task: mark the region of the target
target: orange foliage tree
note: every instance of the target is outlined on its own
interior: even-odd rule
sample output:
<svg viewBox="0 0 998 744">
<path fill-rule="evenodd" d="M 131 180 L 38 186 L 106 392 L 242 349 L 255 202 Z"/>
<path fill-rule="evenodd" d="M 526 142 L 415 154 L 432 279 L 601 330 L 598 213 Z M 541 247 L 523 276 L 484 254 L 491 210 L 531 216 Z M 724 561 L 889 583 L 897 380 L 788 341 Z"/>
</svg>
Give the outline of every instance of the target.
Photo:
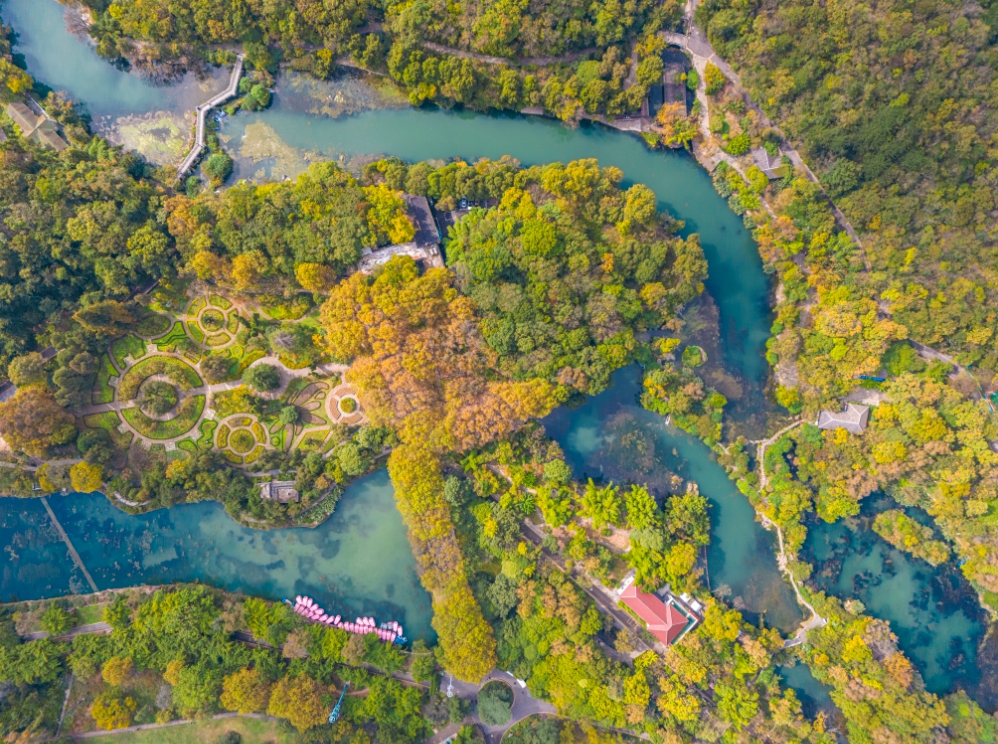
<svg viewBox="0 0 998 744">
<path fill-rule="evenodd" d="M 452 276 L 446 269 L 434 268 L 420 275 L 412 258 L 397 255 L 374 276 L 355 274 L 334 289 L 320 311 L 328 348 L 335 358 L 354 361 L 347 378 L 357 387 L 373 424 L 395 426 L 404 441 L 424 441 L 437 450 L 467 450 L 509 434 L 529 419 L 545 415 L 556 405 L 553 386 L 544 380 L 512 381 L 498 376 L 495 354 L 483 340 L 477 324 L 475 305 L 452 286 Z"/>
</svg>

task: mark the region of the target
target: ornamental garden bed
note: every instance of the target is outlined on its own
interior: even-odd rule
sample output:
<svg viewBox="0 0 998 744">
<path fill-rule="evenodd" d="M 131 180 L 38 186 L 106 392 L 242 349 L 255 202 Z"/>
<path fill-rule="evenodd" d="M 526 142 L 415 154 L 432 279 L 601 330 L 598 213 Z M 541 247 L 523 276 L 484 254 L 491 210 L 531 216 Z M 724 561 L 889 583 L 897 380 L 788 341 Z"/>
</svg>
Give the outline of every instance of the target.
<svg viewBox="0 0 998 744">
<path fill-rule="evenodd" d="M 177 415 L 168 421 L 157 421 L 148 417 L 138 408 L 127 408 L 120 411 L 123 417 L 140 434 L 150 439 L 158 440 L 171 439 L 186 433 L 194 427 L 203 412 L 205 404 L 205 395 L 198 395 L 181 400 L 176 409 Z"/>
<path fill-rule="evenodd" d="M 129 335 L 115 341 L 111 346 L 110 352 L 118 369 L 123 369 L 125 366 L 125 358 L 130 355 L 133 360 L 138 359 L 146 354 L 146 346 L 144 341 L 133 335 Z"/>
<path fill-rule="evenodd" d="M 168 317 L 164 315 L 156 313 L 150 313 L 140 320 L 136 327 L 136 333 L 141 336 L 148 338 L 155 338 L 163 335 L 171 328 L 173 321 Z"/>
<path fill-rule="evenodd" d="M 150 377 L 157 374 L 165 374 L 181 390 L 189 390 L 203 385 L 200 377 L 193 367 L 173 357 L 159 356 L 154 356 L 143 360 L 132 366 L 122 377 L 118 387 L 118 400 L 132 400 L 138 395 L 141 384 Z"/>
</svg>

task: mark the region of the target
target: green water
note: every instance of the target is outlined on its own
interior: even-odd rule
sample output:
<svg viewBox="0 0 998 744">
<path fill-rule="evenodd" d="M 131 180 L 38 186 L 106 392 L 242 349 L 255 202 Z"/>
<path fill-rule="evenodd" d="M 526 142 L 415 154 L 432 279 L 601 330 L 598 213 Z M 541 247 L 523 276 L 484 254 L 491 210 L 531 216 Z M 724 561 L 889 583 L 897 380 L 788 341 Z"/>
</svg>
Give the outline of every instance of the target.
<svg viewBox="0 0 998 744">
<path fill-rule="evenodd" d="M 754 510 L 730 481 L 722 467 L 711 458 L 707 446 L 665 423 L 665 419 L 642 408 L 636 399 L 640 391 L 641 368 L 634 366 L 616 372 L 613 387 L 573 410 L 559 409 L 543 421 L 549 435 L 559 442 L 578 477 L 601 478 L 619 483 L 645 483 L 659 496 L 677 490 L 670 482 L 670 473 L 698 483 L 701 493 L 709 499 L 712 530 L 706 565 L 711 590 L 727 599 L 751 618 L 790 632 L 803 619 L 790 586 L 780 577 L 775 556 L 775 538 L 754 521 Z"/>
<path fill-rule="evenodd" d="M 394 503 L 392 486 L 385 469 L 350 484 L 331 518 L 316 529 L 251 530 L 234 523 L 217 502 L 203 502 L 132 516 L 118 510 L 101 495 L 50 496 L 50 504 L 99 589 L 197 580 L 221 588 L 276 599 L 308 593 L 329 610 L 348 616 L 369 615 L 402 623 L 409 638 L 432 638 L 430 597 L 419 583 L 403 523 Z M 0 542 L 6 551 L 0 564 L 0 600 L 43 598 L 90 591 L 38 499 L 0 499 Z"/>
<path fill-rule="evenodd" d="M 865 500 L 859 517 L 830 524 L 818 521 L 812 524 L 801 557 L 816 566 L 810 581 L 814 587 L 843 598 L 852 597 L 862 601 L 869 614 L 889 621 L 901 648 L 918 667 L 930 692 L 944 693 L 962 687 L 989 711 L 998 707 L 998 691 L 991 680 L 982 675 L 978 650 L 987 620 L 970 586 L 952 563 L 934 567 L 891 546 L 871 529 L 870 524 L 878 512 L 898 506 L 887 496 L 875 496 Z"/>
<path fill-rule="evenodd" d="M 192 74 L 176 85 L 160 87 L 117 68 L 98 57 L 90 43 L 77 37 L 67 29 L 66 8 L 53 0 L 4 0 L 0 11 L 6 24 L 14 28 L 16 35 L 14 53 L 23 56 L 29 71 L 38 81 L 57 91 L 67 91 L 73 99 L 84 104 L 95 120 L 132 114 L 145 114 L 152 111 L 190 110 L 215 93 L 224 89 L 227 82 L 225 71 L 212 71 L 208 80 L 200 84 Z"/>
<path fill-rule="evenodd" d="M 838 716 L 837 710 L 829 695 L 831 689 L 815 679 L 806 665 L 801 662 L 793 666 L 777 666 L 777 672 L 787 687 L 794 689 L 805 713 L 808 717 L 812 718 L 820 711 L 829 716 Z"/>
</svg>

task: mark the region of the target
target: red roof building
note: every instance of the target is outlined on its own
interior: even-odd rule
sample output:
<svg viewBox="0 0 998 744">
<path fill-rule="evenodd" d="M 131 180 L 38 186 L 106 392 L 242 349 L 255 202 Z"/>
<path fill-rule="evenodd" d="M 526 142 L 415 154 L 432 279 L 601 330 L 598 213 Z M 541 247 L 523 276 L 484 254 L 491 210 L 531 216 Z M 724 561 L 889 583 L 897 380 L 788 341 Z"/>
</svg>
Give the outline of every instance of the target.
<svg viewBox="0 0 998 744">
<path fill-rule="evenodd" d="M 690 618 L 683 614 L 672 602 L 668 604 L 662 602 L 657 595 L 639 591 L 632 582 L 620 594 L 621 601 L 644 621 L 648 630 L 660 641 L 667 646 L 671 645 L 683 632 L 689 622 Z"/>
</svg>

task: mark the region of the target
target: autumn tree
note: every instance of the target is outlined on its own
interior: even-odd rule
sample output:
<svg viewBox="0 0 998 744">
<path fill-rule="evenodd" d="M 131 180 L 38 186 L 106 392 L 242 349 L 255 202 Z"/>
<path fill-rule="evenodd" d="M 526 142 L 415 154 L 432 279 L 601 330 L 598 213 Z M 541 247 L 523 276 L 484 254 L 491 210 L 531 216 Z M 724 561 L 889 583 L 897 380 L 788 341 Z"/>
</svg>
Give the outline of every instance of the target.
<svg viewBox="0 0 998 744">
<path fill-rule="evenodd" d="M 421 275 L 411 257 L 396 256 L 372 276 L 356 273 L 333 289 L 319 316 L 326 332 L 326 345 L 333 358 L 353 361 L 348 377 L 356 387 L 373 424 L 397 426 L 403 439 L 429 442 L 434 448 L 464 450 L 510 433 L 528 419 L 545 415 L 556 405 L 551 384 L 541 380 L 513 382 L 493 374 L 497 361 L 477 330 L 474 304 L 452 286 L 453 277 L 446 269 L 434 268 Z"/>
<path fill-rule="evenodd" d="M 98 728 L 109 731 L 116 729 L 126 728 L 131 725 L 138 704 L 130 697 L 122 697 L 109 690 L 96 698 L 91 708 L 91 714 Z"/>
<path fill-rule="evenodd" d="M 117 687 L 122 685 L 131 676 L 133 669 L 133 662 L 131 658 L 115 656 L 106 661 L 101 668 L 101 673 L 102 677 L 107 684 Z"/>
<path fill-rule="evenodd" d="M 236 673 L 226 676 L 223 682 L 222 693 L 220 699 L 221 705 L 228 710 L 245 714 L 258 712 L 267 708 L 270 694 L 270 684 L 258 669 L 249 669 L 244 667 Z"/>
<path fill-rule="evenodd" d="M 71 483 L 74 490 L 83 493 L 91 493 L 99 490 L 103 483 L 103 466 L 96 464 L 90 464 L 86 462 L 74 463 L 70 470 Z"/>
<path fill-rule="evenodd" d="M 124 304 L 116 300 L 106 300 L 82 307 L 74 313 L 73 318 L 89 331 L 110 336 L 120 335 L 130 329 L 135 324 L 135 318 Z"/>
<path fill-rule="evenodd" d="M 43 456 L 51 446 L 67 443 L 75 437 L 77 431 L 73 417 L 58 404 L 50 392 L 38 387 L 18 388 L 15 395 L 5 403 L 0 403 L 0 434 L 13 448 L 22 450 L 30 455 Z"/>
<path fill-rule="evenodd" d="M 391 189 L 383 182 L 374 186 L 364 187 L 363 190 L 369 206 L 367 217 L 371 244 L 381 244 L 385 243 L 400 244 L 411 241 L 415 235 L 415 229 L 406 211 L 406 205 L 401 193 Z"/>
<path fill-rule="evenodd" d="M 327 688 L 319 682 L 305 674 L 297 677 L 283 677 L 271 688 L 267 714 L 287 719 L 298 731 L 302 732 L 325 723 L 328 714 L 327 707 L 323 702 L 323 695 L 327 693 Z"/>
</svg>

